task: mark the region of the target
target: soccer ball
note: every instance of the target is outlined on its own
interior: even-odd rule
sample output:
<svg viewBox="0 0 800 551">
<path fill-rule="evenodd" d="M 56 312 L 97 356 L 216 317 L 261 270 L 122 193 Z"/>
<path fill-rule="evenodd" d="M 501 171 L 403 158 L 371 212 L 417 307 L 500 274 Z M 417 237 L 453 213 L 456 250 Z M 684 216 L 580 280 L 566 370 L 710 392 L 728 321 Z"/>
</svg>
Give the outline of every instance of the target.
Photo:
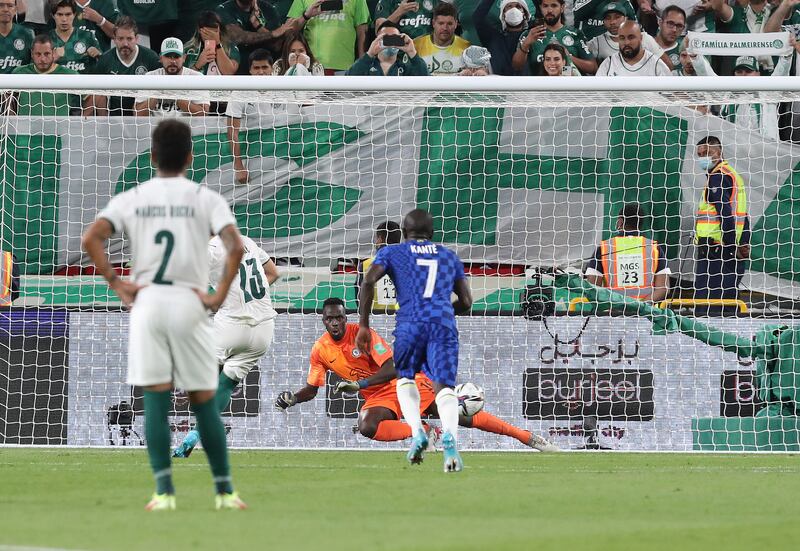
<svg viewBox="0 0 800 551">
<path fill-rule="evenodd" d="M 458 385 L 455 389 L 458 399 L 460 415 L 470 417 L 474 415 L 483 409 L 485 400 L 484 397 L 485 394 L 483 388 L 473 383 L 468 382 Z"/>
</svg>

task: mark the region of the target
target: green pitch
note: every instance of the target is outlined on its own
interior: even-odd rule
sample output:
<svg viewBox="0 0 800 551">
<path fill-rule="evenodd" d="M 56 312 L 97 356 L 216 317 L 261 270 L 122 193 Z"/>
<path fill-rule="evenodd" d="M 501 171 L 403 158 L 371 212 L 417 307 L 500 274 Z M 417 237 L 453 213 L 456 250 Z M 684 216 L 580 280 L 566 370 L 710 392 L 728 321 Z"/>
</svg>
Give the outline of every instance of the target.
<svg viewBox="0 0 800 551">
<path fill-rule="evenodd" d="M 530 453 L 496 454 L 465 453 L 466 470 L 449 476 L 441 472 L 441 454 L 429 454 L 421 468 L 405 466 L 403 452 L 233 452 L 232 461 L 236 485 L 251 508 L 243 512 L 214 512 L 210 478 L 202 450 L 174 466 L 179 509 L 172 513 L 145 513 L 142 508 L 153 489 L 144 451 L 0 449 L 0 545 L 93 550 L 321 550 L 479 550 L 760 549 L 800 549 L 800 525 L 797 521 L 797 497 L 800 493 L 800 461 L 797 455 L 746 455 L 544 454 Z"/>
</svg>

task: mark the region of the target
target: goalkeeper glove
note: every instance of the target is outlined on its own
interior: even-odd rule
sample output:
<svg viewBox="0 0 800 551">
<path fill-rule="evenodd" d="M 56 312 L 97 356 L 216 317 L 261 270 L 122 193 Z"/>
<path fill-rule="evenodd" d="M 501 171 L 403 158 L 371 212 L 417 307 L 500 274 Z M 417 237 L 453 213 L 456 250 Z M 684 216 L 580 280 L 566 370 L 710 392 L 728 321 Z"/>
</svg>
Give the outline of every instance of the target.
<svg viewBox="0 0 800 551">
<path fill-rule="evenodd" d="M 336 384 L 333 390 L 334 394 L 343 392 L 350 393 L 355 393 L 359 391 L 361 386 L 356 382 L 342 380 Z"/>
<path fill-rule="evenodd" d="M 278 396 L 275 402 L 275 407 L 279 410 L 285 410 L 290 407 L 295 405 L 297 403 L 297 399 L 295 395 L 290 391 L 282 391 Z"/>
</svg>

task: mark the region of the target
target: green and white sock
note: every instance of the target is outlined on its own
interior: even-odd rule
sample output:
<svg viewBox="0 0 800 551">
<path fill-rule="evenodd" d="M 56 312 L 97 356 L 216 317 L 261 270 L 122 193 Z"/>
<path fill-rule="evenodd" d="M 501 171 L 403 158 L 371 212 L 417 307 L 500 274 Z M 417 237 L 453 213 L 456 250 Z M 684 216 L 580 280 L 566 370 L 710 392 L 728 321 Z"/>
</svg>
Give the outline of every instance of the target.
<svg viewBox="0 0 800 551">
<path fill-rule="evenodd" d="M 156 480 L 156 494 L 175 494 L 172 479 L 170 449 L 171 438 L 168 418 L 171 405 L 171 391 L 156 392 L 144 390 L 145 432 L 147 448 L 151 466 Z"/>
<path fill-rule="evenodd" d="M 229 463 L 225 431 L 217 406 L 216 399 L 199 404 L 192 404 L 191 408 L 195 415 L 197 423 L 197 429 L 200 434 L 201 441 L 208 458 L 217 493 L 232 493 L 233 489 Z"/>
</svg>

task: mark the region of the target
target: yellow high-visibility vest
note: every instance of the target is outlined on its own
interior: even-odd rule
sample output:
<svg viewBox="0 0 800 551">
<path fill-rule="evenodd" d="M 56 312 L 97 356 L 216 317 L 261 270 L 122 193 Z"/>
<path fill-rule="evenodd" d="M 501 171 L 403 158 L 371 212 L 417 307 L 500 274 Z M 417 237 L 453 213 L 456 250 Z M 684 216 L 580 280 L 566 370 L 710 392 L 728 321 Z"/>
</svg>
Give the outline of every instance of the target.
<svg viewBox="0 0 800 551">
<path fill-rule="evenodd" d="M 734 185 L 731 195 L 731 209 L 735 216 L 735 225 L 736 244 L 739 244 L 747 216 L 747 196 L 744 182 L 740 175 L 725 161 L 720 161 L 710 174 L 720 173 L 730 176 L 733 181 Z M 706 185 L 697 211 L 696 234 L 696 239 L 708 239 L 718 243 L 722 243 L 722 228 L 719 214 L 714 206 L 707 202 L 708 185 Z"/>
<path fill-rule="evenodd" d="M 652 294 L 653 290 L 652 285 L 659 258 L 658 242 L 636 235 L 622 235 L 605 240 L 601 242 L 601 255 L 606 283 L 606 287 L 634 299 L 647 300 Z"/>
<path fill-rule="evenodd" d="M 396 296 L 396 289 L 393 282 L 388 275 L 384 275 L 377 283 L 375 287 L 372 305 L 372 310 L 382 311 L 392 311 L 400 309 Z M 363 273 L 366 274 L 374 260 L 374 256 L 362 261 Z"/>
<path fill-rule="evenodd" d="M 0 251 L 0 307 L 11 305 L 12 301 L 13 267 L 13 257 L 12 252 Z"/>
</svg>

